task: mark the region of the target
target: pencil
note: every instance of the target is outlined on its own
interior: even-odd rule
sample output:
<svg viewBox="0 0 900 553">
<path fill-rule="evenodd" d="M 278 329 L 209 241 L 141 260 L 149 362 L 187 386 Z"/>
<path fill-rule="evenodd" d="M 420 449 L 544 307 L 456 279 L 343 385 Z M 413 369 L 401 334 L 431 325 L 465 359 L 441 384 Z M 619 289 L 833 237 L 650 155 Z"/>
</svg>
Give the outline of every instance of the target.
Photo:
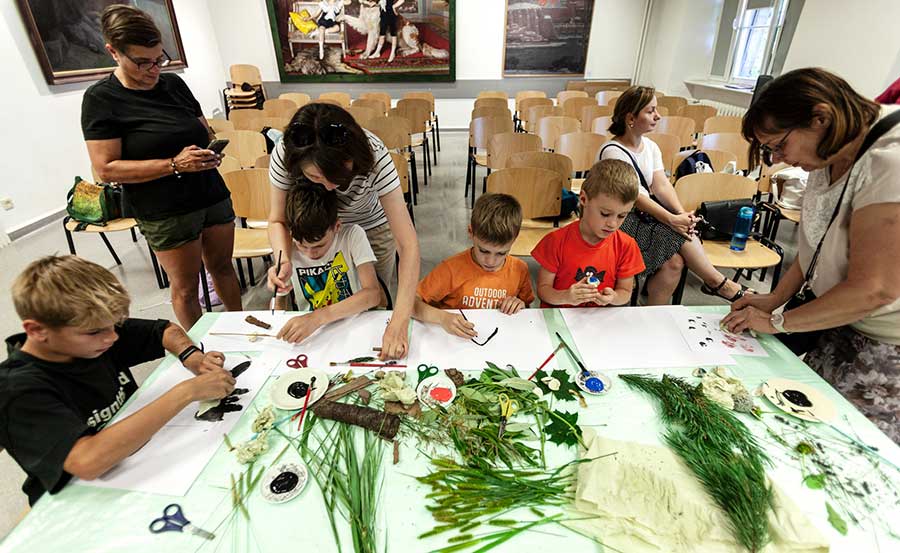
<svg viewBox="0 0 900 553">
<path fill-rule="evenodd" d="M 271 313 L 274 317 L 275 303 L 277 297 L 278 289 L 277 283 L 275 284 L 273 293 L 271 309 Z M 276 266 L 276 278 L 279 272 L 282 259 L 283 250 L 279 250 L 278 258 Z"/>
</svg>

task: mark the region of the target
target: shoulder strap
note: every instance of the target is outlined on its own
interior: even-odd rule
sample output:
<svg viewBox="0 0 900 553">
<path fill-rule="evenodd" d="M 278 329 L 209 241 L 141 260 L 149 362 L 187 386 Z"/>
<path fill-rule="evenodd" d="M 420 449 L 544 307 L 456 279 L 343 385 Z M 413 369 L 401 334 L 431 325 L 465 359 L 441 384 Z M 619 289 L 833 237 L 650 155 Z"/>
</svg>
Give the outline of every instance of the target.
<svg viewBox="0 0 900 553">
<path fill-rule="evenodd" d="M 855 158 L 857 162 L 875 142 L 900 122 L 900 108 L 893 112 L 876 123 L 868 133 Z"/>
<path fill-rule="evenodd" d="M 611 142 L 604 146 L 601 150 L 598 157 L 601 158 L 604 151 L 610 147 L 615 147 L 626 153 L 630 160 L 639 178 L 641 184 L 650 194 L 650 189 L 640 168 L 631 152 L 621 145 L 614 142 Z"/>
</svg>

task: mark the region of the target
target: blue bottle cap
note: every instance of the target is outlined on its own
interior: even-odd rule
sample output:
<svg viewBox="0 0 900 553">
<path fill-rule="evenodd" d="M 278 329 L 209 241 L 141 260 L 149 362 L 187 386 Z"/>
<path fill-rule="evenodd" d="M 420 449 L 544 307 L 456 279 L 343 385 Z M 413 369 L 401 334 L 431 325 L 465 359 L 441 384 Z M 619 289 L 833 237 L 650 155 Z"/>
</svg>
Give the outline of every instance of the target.
<svg viewBox="0 0 900 553">
<path fill-rule="evenodd" d="M 752 217 L 754 213 L 754 208 L 747 206 L 740 208 L 739 216 L 747 218 L 752 218 Z"/>
</svg>

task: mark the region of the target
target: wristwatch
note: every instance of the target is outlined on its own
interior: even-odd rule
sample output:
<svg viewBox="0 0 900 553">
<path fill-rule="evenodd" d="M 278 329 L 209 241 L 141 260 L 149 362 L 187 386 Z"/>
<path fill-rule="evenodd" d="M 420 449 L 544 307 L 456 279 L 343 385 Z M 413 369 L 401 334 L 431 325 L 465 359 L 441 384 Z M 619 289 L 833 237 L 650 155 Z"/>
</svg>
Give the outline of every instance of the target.
<svg viewBox="0 0 900 553">
<path fill-rule="evenodd" d="M 784 315 L 782 311 L 778 313 L 773 313 L 770 317 L 770 324 L 780 333 L 787 334 L 791 333 L 785 329 L 784 324 Z"/>
</svg>

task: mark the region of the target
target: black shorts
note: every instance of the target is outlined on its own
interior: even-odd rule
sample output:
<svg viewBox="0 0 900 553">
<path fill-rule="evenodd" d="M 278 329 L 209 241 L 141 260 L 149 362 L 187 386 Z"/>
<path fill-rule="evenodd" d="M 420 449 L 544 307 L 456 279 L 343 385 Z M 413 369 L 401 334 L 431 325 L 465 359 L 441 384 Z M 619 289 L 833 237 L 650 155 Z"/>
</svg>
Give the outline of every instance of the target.
<svg viewBox="0 0 900 553">
<path fill-rule="evenodd" d="M 336 20 L 326 18 L 325 14 L 321 15 L 317 21 L 318 26 L 326 29 L 326 30 L 336 26 L 339 24 Z"/>
<path fill-rule="evenodd" d="M 397 36 L 397 15 L 394 13 L 392 8 L 385 11 L 381 11 L 379 34 L 382 35 L 390 35 Z"/>
</svg>

